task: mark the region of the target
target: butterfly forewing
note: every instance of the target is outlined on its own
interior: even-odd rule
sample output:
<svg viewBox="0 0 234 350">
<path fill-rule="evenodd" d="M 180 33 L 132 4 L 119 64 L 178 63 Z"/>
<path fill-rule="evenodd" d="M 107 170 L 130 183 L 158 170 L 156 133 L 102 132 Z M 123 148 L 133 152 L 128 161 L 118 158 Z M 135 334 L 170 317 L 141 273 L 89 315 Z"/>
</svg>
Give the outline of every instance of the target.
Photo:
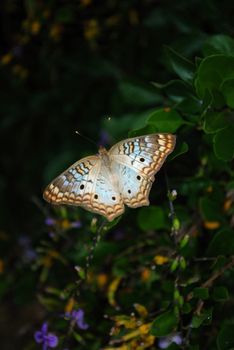
<svg viewBox="0 0 234 350">
<path fill-rule="evenodd" d="M 94 181 L 100 169 L 100 161 L 99 157 L 95 156 L 91 156 L 82 159 L 75 163 L 59 176 L 49 184 L 45 190 L 43 195 L 46 200 L 54 204 L 62 204 L 81 205 L 85 205 L 90 202 L 91 198 L 92 189 L 94 184 Z"/>
<path fill-rule="evenodd" d="M 104 216 L 110 221 L 121 214 L 124 210 L 123 202 L 117 187 L 114 186 L 113 181 L 113 177 L 107 167 L 103 166 L 100 157 L 96 156 L 91 156 L 80 160 L 74 164 L 48 185 L 43 194 L 44 198 L 49 202 L 56 205 L 61 204 L 66 204 L 76 206 L 80 206 L 92 212 L 100 214 Z"/>
<path fill-rule="evenodd" d="M 131 207 L 136 207 L 149 204 L 148 197 L 154 178 L 155 173 L 160 169 L 166 158 L 174 149 L 176 137 L 170 134 L 152 134 L 128 139 L 118 143 L 110 149 L 110 155 L 114 170 L 118 174 L 119 184 L 119 189 L 123 197 L 124 203 Z"/>
</svg>

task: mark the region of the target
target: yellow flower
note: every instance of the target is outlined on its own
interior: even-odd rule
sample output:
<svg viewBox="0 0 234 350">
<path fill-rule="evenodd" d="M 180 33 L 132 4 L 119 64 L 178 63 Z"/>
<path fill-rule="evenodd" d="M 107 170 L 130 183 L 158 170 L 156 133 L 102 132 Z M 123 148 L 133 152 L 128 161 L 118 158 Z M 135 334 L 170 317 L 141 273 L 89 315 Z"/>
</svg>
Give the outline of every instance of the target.
<svg viewBox="0 0 234 350">
<path fill-rule="evenodd" d="M 213 192 L 213 187 L 211 185 L 207 187 L 206 191 L 209 193 Z"/>
<path fill-rule="evenodd" d="M 3 274 L 4 270 L 4 262 L 1 258 L 0 260 L 0 274 Z"/>
<path fill-rule="evenodd" d="M 89 6 L 92 2 L 92 0 L 80 0 L 82 6 L 84 7 Z"/>
<path fill-rule="evenodd" d="M 10 53 L 8 53 L 6 54 L 1 57 L 1 63 L 4 65 L 6 65 L 10 63 L 13 59 L 13 55 Z"/>
<path fill-rule="evenodd" d="M 85 22 L 84 29 L 84 35 L 85 39 L 89 41 L 93 40 L 98 36 L 100 31 L 98 21 L 94 19 L 90 19 L 90 20 Z"/>
<path fill-rule="evenodd" d="M 67 229 L 71 227 L 71 224 L 69 220 L 65 219 L 63 219 L 60 223 L 61 228 L 63 229 Z"/>
<path fill-rule="evenodd" d="M 47 10 L 44 10 L 42 15 L 43 15 L 44 18 L 48 19 L 49 18 L 51 14 L 50 10 L 46 9 Z"/>
<path fill-rule="evenodd" d="M 75 304 L 75 300 L 74 298 L 70 298 L 67 303 L 65 307 L 65 312 L 71 312 L 73 309 Z"/>
<path fill-rule="evenodd" d="M 99 288 L 103 288 L 107 283 L 108 279 L 107 274 L 103 273 L 100 273 L 97 277 L 97 283 L 99 287 Z"/>
<path fill-rule="evenodd" d="M 169 258 L 165 256 L 160 255 L 156 255 L 154 258 L 154 261 L 156 265 L 162 265 L 168 262 L 169 260 Z"/>
<path fill-rule="evenodd" d="M 31 25 L 31 32 L 33 35 L 37 35 L 39 32 L 41 28 L 41 23 L 38 21 L 33 21 Z"/>
<path fill-rule="evenodd" d="M 151 275 L 151 270 L 149 268 L 145 268 L 141 273 L 141 280 L 145 282 L 148 281 Z"/>
<path fill-rule="evenodd" d="M 106 19 L 106 24 L 108 27 L 112 27 L 118 24 L 120 20 L 120 16 L 118 15 L 113 15 Z"/>
<path fill-rule="evenodd" d="M 63 29 L 63 27 L 59 24 L 53 24 L 51 28 L 50 29 L 49 35 L 53 40 L 58 41 L 60 39 Z"/>
<path fill-rule="evenodd" d="M 135 9 L 131 9 L 129 12 L 129 20 L 132 25 L 137 25 L 139 22 L 139 16 L 136 10 Z"/>
<path fill-rule="evenodd" d="M 221 224 L 219 223 L 221 222 L 215 221 L 205 221 L 204 223 L 204 227 L 209 230 L 213 230 L 219 228 Z"/>
<path fill-rule="evenodd" d="M 231 208 L 233 201 L 230 197 L 229 199 L 226 199 L 223 206 L 224 211 L 227 211 Z"/>
<path fill-rule="evenodd" d="M 121 281 L 121 278 L 120 277 L 116 277 L 111 283 L 109 286 L 108 291 L 108 300 L 110 304 L 110 305 L 115 306 L 116 306 L 117 302 L 116 304 L 115 296 L 116 292 Z"/>
</svg>

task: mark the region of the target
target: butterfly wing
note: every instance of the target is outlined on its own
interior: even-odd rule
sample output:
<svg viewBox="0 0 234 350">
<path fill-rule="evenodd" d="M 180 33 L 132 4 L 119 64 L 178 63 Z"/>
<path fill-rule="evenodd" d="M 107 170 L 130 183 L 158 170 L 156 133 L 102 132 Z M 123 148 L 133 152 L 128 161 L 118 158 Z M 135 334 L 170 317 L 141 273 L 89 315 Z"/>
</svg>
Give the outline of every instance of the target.
<svg viewBox="0 0 234 350">
<path fill-rule="evenodd" d="M 96 156 L 91 156 L 82 159 L 71 166 L 48 185 L 43 194 L 45 200 L 56 205 L 63 204 L 67 204 L 75 206 L 80 206 L 94 213 L 100 214 L 106 217 L 110 221 L 120 214 L 124 211 L 124 207 L 122 198 L 111 180 L 111 175 L 106 167 L 102 166 L 100 157 Z"/>
<path fill-rule="evenodd" d="M 125 204 L 133 208 L 149 204 L 148 196 L 153 182 L 155 173 L 159 171 L 167 156 L 173 151 L 177 137 L 171 134 L 151 134 L 153 135 L 148 135 L 127 139 L 116 144 L 110 149 L 109 153 L 112 163 L 112 171 L 118 176 L 119 190 L 123 198 Z"/>
</svg>

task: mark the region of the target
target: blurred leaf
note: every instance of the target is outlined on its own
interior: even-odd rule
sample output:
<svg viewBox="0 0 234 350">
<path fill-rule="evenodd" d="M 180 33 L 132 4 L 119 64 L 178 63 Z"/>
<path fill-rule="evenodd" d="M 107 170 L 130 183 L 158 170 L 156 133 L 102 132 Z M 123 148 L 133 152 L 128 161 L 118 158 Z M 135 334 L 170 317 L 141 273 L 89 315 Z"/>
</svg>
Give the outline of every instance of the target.
<svg viewBox="0 0 234 350">
<path fill-rule="evenodd" d="M 196 287 L 198 288 L 194 288 L 193 291 L 193 297 L 200 299 L 205 300 L 209 298 L 209 292 L 208 288 Z"/>
<path fill-rule="evenodd" d="M 213 238 L 209 244 L 208 248 L 207 253 L 210 256 L 223 255 L 230 255 L 234 254 L 234 235 L 232 230 L 230 229 L 223 229 L 216 233 L 216 234 Z"/>
<path fill-rule="evenodd" d="M 222 326 L 217 337 L 217 344 L 218 350 L 232 350 L 234 347 L 234 334 L 233 329 L 234 325 L 232 324 L 228 324 Z"/>
<path fill-rule="evenodd" d="M 195 69 L 194 64 L 186 58 L 181 55 L 171 48 L 167 47 L 165 47 L 165 51 L 171 68 L 181 79 L 185 81 L 190 82 L 193 80 Z"/>
<path fill-rule="evenodd" d="M 147 106 L 152 105 L 152 106 L 160 102 L 161 102 L 161 97 L 156 92 L 151 85 L 147 86 L 146 85 L 135 82 L 127 81 L 123 81 L 121 80 L 119 84 L 119 88 L 120 94 L 125 102 L 130 105 L 137 106 Z"/>
<path fill-rule="evenodd" d="M 148 207 L 144 207 L 139 210 L 139 213 L 137 218 L 138 224 L 141 229 L 145 231 L 156 229 L 160 229 L 166 226 L 165 215 L 165 214 L 162 208 L 160 207 L 152 206 L 152 205 Z"/>
<path fill-rule="evenodd" d="M 191 327 L 194 328 L 198 328 L 203 324 L 208 325 L 212 320 L 212 309 L 207 309 L 209 310 L 203 310 L 203 313 L 199 315 L 194 315 L 192 319 Z"/>
<path fill-rule="evenodd" d="M 178 320 L 173 310 L 169 310 L 164 313 L 160 315 L 153 321 L 150 333 L 155 336 L 165 336 L 173 332 L 177 326 Z"/>
<path fill-rule="evenodd" d="M 57 21 L 62 23 L 66 24 L 70 23 L 74 21 L 74 14 L 73 10 L 69 7 L 67 6 L 63 6 L 65 7 L 59 7 L 56 13 L 56 17 L 55 15 Z"/>
<path fill-rule="evenodd" d="M 220 302 L 227 301 L 229 298 L 229 293 L 227 288 L 223 286 L 217 286 L 213 288 L 212 294 L 212 298 L 216 301 L 222 301 Z"/>
<path fill-rule="evenodd" d="M 184 121 L 180 115 L 175 110 L 169 109 L 168 110 L 164 109 L 159 109 L 152 113 L 149 117 L 147 121 L 148 124 L 151 125 L 155 126 L 159 132 L 163 132 L 174 133 L 180 126 L 184 124 Z"/>
<path fill-rule="evenodd" d="M 216 221 L 222 220 L 222 215 L 220 211 L 220 207 L 218 202 L 217 204 L 217 201 L 211 200 L 210 198 L 206 197 L 201 197 L 199 201 L 200 209 L 202 216 L 205 221 L 214 222 L 218 222 Z"/>
<path fill-rule="evenodd" d="M 226 103 L 230 108 L 234 108 L 234 78 L 230 79 L 228 79 L 223 82 L 220 89 L 224 96 L 226 101 Z"/>
<path fill-rule="evenodd" d="M 207 40 L 204 44 L 203 51 L 206 57 L 207 56 L 218 54 L 223 54 L 234 55 L 234 39 L 226 35 L 220 34 L 209 37 Z"/>
<path fill-rule="evenodd" d="M 233 138 L 234 132 L 234 126 L 230 127 L 228 127 L 217 132 L 214 137 L 213 139 L 214 145 L 214 150 L 216 157 L 225 161 L 229 161 L 233 159 L 234 155 L 234 136 Z"/>
</svg>

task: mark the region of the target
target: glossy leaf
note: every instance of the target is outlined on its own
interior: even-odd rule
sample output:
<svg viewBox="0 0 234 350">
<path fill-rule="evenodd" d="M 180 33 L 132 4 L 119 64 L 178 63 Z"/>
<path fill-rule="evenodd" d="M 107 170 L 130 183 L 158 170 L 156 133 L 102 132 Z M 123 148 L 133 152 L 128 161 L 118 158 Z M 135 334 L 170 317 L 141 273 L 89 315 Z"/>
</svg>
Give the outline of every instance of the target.
<svg viewBox="0 0 234 350">
<path fill-rule="evenodd" d="M 214 137 L 213 141 L 214 145 L 214 150 L 216 157 L 225 161 L 229 161 L 233 159 L 234 155 L 234 136 L 233 138 L 234 132 L 234 126 L 230 127 L 228 127 L 217 132 Z"/>
<path fill-rule="evenodd" d="M 178 320 L 173 310 L 170 310 L 160 315 L 153 321 L 151 329 L 151 334 L 155 336 L 165 336 L 169 334 L 174 331 L 177 325 L 178 321 Z"/>
<path fill-rule="evenodd" d="M 183 118 L 174 110 L 168 109 L 159 109 L 152 113 L 149 117 L 147 121 L 148 124 L 151 125 L 155 126 L 158 130 L 160 132 L 167 132 L 174 133 L 180 126 L 184 124 Z"/>
</svg>

